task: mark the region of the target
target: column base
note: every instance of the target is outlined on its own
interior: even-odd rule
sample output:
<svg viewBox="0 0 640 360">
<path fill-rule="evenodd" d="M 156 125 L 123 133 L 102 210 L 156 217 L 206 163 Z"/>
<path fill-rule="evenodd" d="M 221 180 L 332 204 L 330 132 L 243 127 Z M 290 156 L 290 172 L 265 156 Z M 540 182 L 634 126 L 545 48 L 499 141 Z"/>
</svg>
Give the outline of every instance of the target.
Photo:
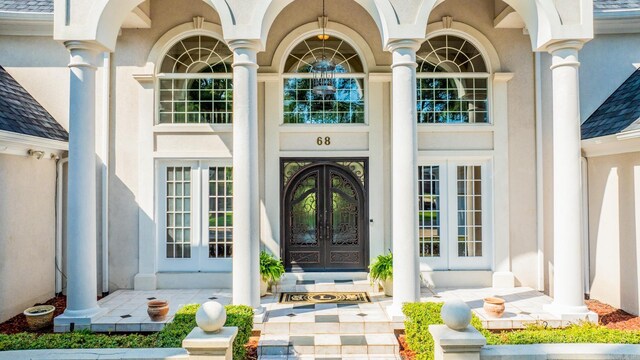
<svg viewBox="0 0 640 360">
<path fill-rule="evenodd" d="M 387 316 L 391 322 L 401 322 L 405 321 L 406 317 L 402 311 L 402 304 L 397 304 L 393 303 L 390 305 L 388 305 L 385 309 Z"/>
<path fill-rule="evenodd" d="M 107 310 L 97 306 L 93 308 L 78 310 L 71 310 L 67 309 L 60 315 L 54 319 L 54 332 L 68 332 L 78 330 L 90 330 L 91 328 L 92 321 L 98 317 L 103 315 Z"/>
<path fill-rule="evenodd" d="M 560 320 L 574 322 L 586 321 L 587 322 L 598 323 L 598 315 L 587 308 L 587 306 L 571 306 L 559 305 L 552 303 L 543 306 L 543 311 L 547 312 L 558 317 Z"/>
<path fill-rule="evenodd" d="M 134 290 L 148 291 L 157 289 L 157 278 L 156 274 L 149 274 L 137 273 L 134 278 Z"/>
<path fill-rule="evenodd" d="M 506 271 L 500 271 L 492 273 L 492 288 L 515 288 L 515 277 L 513 273 Z"/>
</svg>

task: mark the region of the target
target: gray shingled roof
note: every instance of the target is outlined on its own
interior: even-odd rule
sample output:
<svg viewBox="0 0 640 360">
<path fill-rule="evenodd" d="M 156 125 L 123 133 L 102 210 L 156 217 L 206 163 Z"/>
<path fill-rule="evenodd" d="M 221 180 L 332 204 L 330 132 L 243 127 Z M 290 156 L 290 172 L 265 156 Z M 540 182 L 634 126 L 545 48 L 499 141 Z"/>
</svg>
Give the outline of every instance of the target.
<svg viewBox="0 0 640 360">
<path fill-rule="evenodd" d="M 616 134 L 624 130 L 629 130 L 637 127 L 640 123 L 640 70 L 636 70 L 585 122 L 581 125 L 582 140 L 591 138 Z"/>
<path fill-rule="evenodd" d="M 640 0 L 593 0 L 594 8 L 596 10 L 604 11 L 611 10 L 639 9 L 640 9 Z"/>
<path fill-rule="evenodd" d="M 53 13 L 53 0 L 0 0 L 0 11 L 20 12 L 37 13 Z"/>
<path fill-rule="evenodd" d="M 68 141 L 68 132 L 0 65 L 0 130 L 50 139 L 62 141 Z"/>
</svg>

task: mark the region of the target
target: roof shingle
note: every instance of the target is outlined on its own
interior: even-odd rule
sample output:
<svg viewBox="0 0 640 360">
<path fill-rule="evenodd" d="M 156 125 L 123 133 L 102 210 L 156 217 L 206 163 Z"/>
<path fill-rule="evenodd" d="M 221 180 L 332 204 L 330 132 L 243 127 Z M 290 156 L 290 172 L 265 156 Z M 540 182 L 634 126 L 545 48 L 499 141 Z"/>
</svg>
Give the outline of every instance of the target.
<svg viewBox="0 0 640 360">
<path fill-rule="evenodd" d="M 20 12 L 35 13 L 53 13 L 53 0 L 0 0 L 0 11 Z"/>
<path fill-rule="evenodd" d="M 0 11 L 24 12 L 53 13 L 53 0 L 0 0 Z M 593 0 L 595 10 L 607 11 L 608 10 L 617 10 L 640 9 L 640 0 Z"/>
<path fill-rule="evenodd" d="M 68 132 L 0 65 L 0 130 L 55 140 L 64 141 L 68 141 Z"/>
<path fill-rule="evenodd" d="M 581 130 L 582 140 L 587 139 L 615 134 L 627 129 L 634 127 L 640 122 L 640 70 L 636 70 L 619 88 L 615 90 L 611 96 L 581 125 Z"/>
</svg>

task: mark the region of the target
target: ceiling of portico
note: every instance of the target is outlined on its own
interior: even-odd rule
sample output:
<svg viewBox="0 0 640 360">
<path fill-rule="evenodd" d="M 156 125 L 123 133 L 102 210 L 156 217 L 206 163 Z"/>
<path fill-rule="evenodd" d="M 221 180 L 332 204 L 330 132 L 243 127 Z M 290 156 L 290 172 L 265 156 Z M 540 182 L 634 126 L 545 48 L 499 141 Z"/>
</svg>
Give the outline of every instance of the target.
<svg viewBox="0 0 640 360">
<path fill-rule="evenodd" d="M 382 66 L 391 64 L 391 58 L 389 53 L 383 50 L 381 35 L 375 22 L 364 8 L 352 0 L 326 0 L 326 13 L 330 22 L 342 24 L 356 32 L 365 39 L 375 58 L 376 64 L 369 64 L 369 66 L 376 65 Z M 271 64 L 275 51 L 281 43 L 291 32 L 305 24 L 317 22 L 317 18 L 322 14 L 322 0 L 296 0 L 283 9 L 273 23 L 268 33 L 265 51 L 258 55 L 258 61 L 261 66 Z"/>
</svg>

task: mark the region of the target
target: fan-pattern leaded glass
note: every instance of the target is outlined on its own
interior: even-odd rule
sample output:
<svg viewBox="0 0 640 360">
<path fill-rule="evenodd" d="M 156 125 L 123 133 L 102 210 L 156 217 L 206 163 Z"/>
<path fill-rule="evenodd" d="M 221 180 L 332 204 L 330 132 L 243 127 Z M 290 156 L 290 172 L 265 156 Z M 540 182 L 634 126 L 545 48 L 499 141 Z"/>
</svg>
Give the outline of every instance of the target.
<svg viewBox="0 0 640 360">
<path fill-rule="evenodd" d="M 231 67 L 233 55 L 230 49 L 221 41 L 210 37 L 202 36 L 194 36 L 179 41 L 168 51 L 163 60 L 160 70 L 162 76 L 159 82 L 159 123 L 194 123 L 227 124 L 232 122 L 233 89 Z M 197 74 L 196 76 L 185 74 Z"/>
<path fill-rule="evenodd" d="M 284 84 L 284 123 L 297 123 L 316 124 L 361 123 L 365 123 L 364 88 L 364 69 L 361 59 L 353 47 L 346 42 L 336 37 L 331 37 L 325 41 L 324 55 L 326 59 L 331 61 L 336 65 L 334 82 L 336 90 L 335 94 L 321 95 L 314 93 L 312 81 L 312 63 L 322 59 L 323 50 L 321 40 L 314 36 L 304 40 L 294 47 L 285 62 L 285 72 L 291 74 L 290 76 L 285 75 Z"/>
<path fill-rule="evenodd" d="M 425 41 L 415 56 L 418 64 L 417 95 L 417 103 L 418 123 L 489 123 L 487 108 L 488 78 L 486 63 L 480 51 L 469 41 L 453 35 L 441 35 Z M 451 73 L 450 77 L 431 75 L 435 73 Z"/>
<path fill-rule="evenodd" d="M 228 73 L 232 72 L 232 66 L 233 54 L 226 44 L 219 40 L 210 37 L 202 36 L 193 36 L 179 41 L 169 50 L 165 56 L 160 69 L 160 73 Z"/>
</svg>

